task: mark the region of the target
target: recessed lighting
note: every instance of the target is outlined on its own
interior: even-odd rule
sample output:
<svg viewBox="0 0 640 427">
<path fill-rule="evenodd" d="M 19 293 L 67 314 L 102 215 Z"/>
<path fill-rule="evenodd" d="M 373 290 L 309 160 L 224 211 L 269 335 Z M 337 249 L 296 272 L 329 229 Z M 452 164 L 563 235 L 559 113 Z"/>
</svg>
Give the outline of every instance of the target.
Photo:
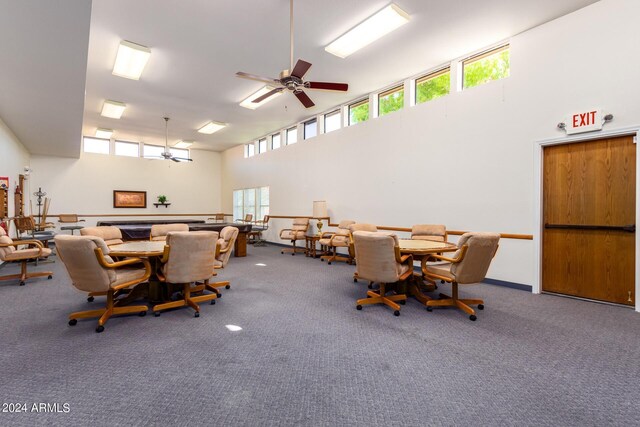
<svg viewBox="0 0 640 427">
<path fill-rule="evenodd" d="M 106 139 L 110 139 L 111 135 L 113 134 L 113 130 L 111 129 L 97 128 L 95 135 L 97 138 Z"/>
<path fill-rule="evenodd" d="M 148 60 L 151 52 L 148 47 L 136 44 L 125 40 L 120 43 L 117 54 L 112 74 L 118 76 L 135 80 L 139 79 Z"/>
<path fill-rule="evenodd" d="M 206 134 L 212 134 L 226 127 L 226 124 L 212 121 L 210 121 L 199 129 L 198 132 Z"/>
<path fill-rule="evenodd" d="M 388 6 L 373 15 L 325 47 L 326 51 L 339 57 L 344 58 L 364 47 L 390 32 L 405 24 L 409 21 L 410 16 L 396 5 L 392 3 Z"/>
<path fill-rule="evenodd" d="M 191 141 L 180 141 L 173 146 L 176 148 L 181 148 L 185 149 L 190 147 L 195 142 Z"/>
<path fill-rule="evenodd" d="M 126 107 L 124 103 L 109 100 L 105 100 L 102 108 L 101 115 L 105 117 L 116 119 L 120 119 Z"/>
<path fill-rule="evenodd" d="M 242 327 L 235 325 L 225 325 L 225 326 L 228 330 L 233 332 L 237 331 L 241 331 L 242 329 Z"/>
<path fill-rule="evenodd" d="M 259 90 L 248 97 L 239 104 L 241 106 L 253 110 L 276 98 L 278 96 L 282 94 L 282 91 L 274 94 L 265 99 L 260 102 L 256 103 L 252 102 L 253 100 L 271 91 L 276 88 L 269 86 L 265 86 Z"/>
</svg>

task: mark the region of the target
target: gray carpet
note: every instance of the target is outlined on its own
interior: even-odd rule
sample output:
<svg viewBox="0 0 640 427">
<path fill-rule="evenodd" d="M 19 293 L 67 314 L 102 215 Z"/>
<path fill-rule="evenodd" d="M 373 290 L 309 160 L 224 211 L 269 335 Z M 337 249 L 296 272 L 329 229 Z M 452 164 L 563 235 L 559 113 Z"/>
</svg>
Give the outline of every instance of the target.
<svg viewBox="0 0 640 427">
<path fill-rule="evenodd" d="M 80 321 L 74 328 L 67 325 L 67 314 L 102 304 L 99 299 L 90 305 L 71 285 L 60 261 L 35 268 L 54 268 L 54 280 L 34 279 L 21 288 L 14 282 L 0 282 L 1 356 L 0 389 L 4 403 L 48 403 L 69 404 L 69 413 L 0 413 L 0 425 L 271 425 L 275 426 L 390 425 L 640 425 L 640 314 L 628 309 L 485 285 L 463 286 L 464 296 L 485 298 L 486 308 L 474 323 L 458 310 L 442 309 L 428 313 L 416 300 L 410 300 L 397 318 L 384 306 L 368 306 L 356 312 L 355 300 L 365 296 L 366 284 L 352 282 L 353 267 L 340 263 L 330 266 L 300 255 L 280 255 L 280 247 L 250 247 L 247 258 L 233 258 L 219 276 L 233 283 L 216 305 L 203 305 L 200 319 L 187 309 L 165 312 L 159 318 L 130 316 L 110 319 L 103 334 L 94 333 L 95 320 Z M 1 269 L 0 274 L 8 274 L 19 266 L 11 265 Z M 240 332 L 230 332 L 224 325 L 242 326 Z"/>
</svg>

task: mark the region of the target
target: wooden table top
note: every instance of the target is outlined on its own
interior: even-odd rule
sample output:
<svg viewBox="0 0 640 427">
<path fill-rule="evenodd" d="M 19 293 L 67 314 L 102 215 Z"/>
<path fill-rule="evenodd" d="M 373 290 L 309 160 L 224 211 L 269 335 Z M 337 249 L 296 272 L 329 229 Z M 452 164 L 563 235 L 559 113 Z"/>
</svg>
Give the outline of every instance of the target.
<svg viewBox="0 0 640 427">
<path fill-rule="evenodd" d="M 399 246 L 401 253 L 422 254 L 430 254 L 442 252 L 451 252 L 457 250 L 458 248 L 455 244 L 447 242 L 441 242 L 425 240 L 399 239 Z"/>
<path fill-rule="evenodd" d="M 166 242 L 164 241 L 134 241 L 116 245 L 109 246 L 110 251 L 109 255 L 116 256 L 143 257 L 162 256 Z"/>
</svg>

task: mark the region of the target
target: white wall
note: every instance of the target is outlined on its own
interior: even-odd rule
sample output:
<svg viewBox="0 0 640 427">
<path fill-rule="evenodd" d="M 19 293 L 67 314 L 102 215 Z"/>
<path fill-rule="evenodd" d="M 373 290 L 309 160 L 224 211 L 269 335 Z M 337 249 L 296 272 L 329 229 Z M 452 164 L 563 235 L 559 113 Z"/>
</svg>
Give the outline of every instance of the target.
<svg viewBox="0 0 640 427">
<path fill-rule="evenodd" d="M 14 194 L 19 174 L 24 174 L 24 166 L 30 165 L 30 154 L 18 139 L 0 118 L 0 176 L 9 176 L 10 188 L 8 193 L 9 217 L 14 216 Z M 29 188 L 29 182 L 25 180 L 25 190 Z M 13 235 L 13 231 L 10 230 L 10 235 Z"/>
<path fill-rule="evenodd" d="M 221 154 L 214 152 L 191 150 L 191 155 L 194 161 L 178 163 L 166 160 L 156 160 L 109 155 L 83 153 L 79 159 L 33 155 L 31 163 L 32 169 L 32 193 L 41 187 L 51 199 L 50 214 L 68 213 L 89 214 L 163 214 L 189 213 L 204 214 L 218 212 L 221 208 Z M 147 191 L 147 209 L 131 209 L 113 208 L 113 190 Z M 157 195 L 167 195 L 170 206 L 155 208 L 152 203 L 157 201 Z M 86 225 L 93 225 L 102 218 L 86 218 Z M 34 214 L 37 214 L 36 199 L 32 196 Z"/>
<path fill-rule="evenodd" d="M 538 225 L 535 221 L 534 149 L 536 141 L 563 135 L 555 126 L 573 111 L 597 106 L 616 117 L 605 128 L 622 127 L 640 124 L 640 87 L 637 75 L 640 63 L 636 45 L 640 35 L 637 18 L 640 14 L 640 2 L 629 0 L 605 0 L 511 38 L 511 77 L 435 100 L 248 159 L 243 159 L 243 147 L 236 147 L 223 153 L 223 211 L 231 211 L 233 189 L 270 185 L 271 213 L 275 215 L 311 215 L 312 200 L 327 200 L 332 221 L 344 219 L 407 227 L 417 223 L 445 223 L 448 229 L 533 234 Z M 531 285 L 534 277 L 535 254 L 533 241 L 504 239 L 487 277 Z M 273 220 L 267 239 L 278 242 L 277 230 L 291 224 L 289 220 Z"/>
</svg>

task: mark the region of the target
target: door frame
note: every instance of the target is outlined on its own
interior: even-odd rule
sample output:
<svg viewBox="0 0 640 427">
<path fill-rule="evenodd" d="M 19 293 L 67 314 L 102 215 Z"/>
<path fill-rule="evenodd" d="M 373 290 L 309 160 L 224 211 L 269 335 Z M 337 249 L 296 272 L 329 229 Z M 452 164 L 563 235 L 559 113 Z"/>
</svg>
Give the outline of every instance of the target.
<svg viewBox="0 0 640 427">
<path fill-rule="evenodd" d="M 533 227 L 534 255 L 534 270 L 532 288 L 532 293 L 540 294 L 542 290 L 542 256 L 543 214 L 543 179 L 544 175 L 543 166 L 543 152 L 545 147 L 559 145 L 618 137 L 619 136 L 633 136 L 636 144 L 640 141 L 640 124 L 616 129 L 597 131 L 599 132 L 556 137 L 537 141 L 534 144 L 534 223 Z M 635 246 L 635 311 L 640 313 L 640 239 L 636 231 Z M 635 208 L 636 214 L 635 223 L 638 224 L 640 219 L 640 153 L 636 152 L 636 204 Z"/>
</svg>

